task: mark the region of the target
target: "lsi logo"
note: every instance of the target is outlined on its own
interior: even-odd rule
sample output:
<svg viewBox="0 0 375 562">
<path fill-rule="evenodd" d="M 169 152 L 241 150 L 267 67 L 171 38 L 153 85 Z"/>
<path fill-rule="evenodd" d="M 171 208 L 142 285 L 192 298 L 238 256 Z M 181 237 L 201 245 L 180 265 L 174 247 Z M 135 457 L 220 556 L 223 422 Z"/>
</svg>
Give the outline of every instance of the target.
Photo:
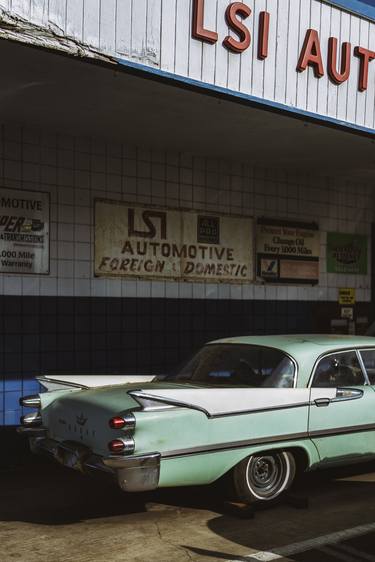
<svg viewBox="0 0 375 562">
<path fill-rule="evenodd" d="M 167 214 L 164 212 L 149 210 L 145 210 L 140 214 L 140 218 L 145 226 L 147 227 L 147 230 L 139 230 L 135 228 L 136 216 L 136 210 L 132 208 L 128 208 L 128 237 L 137 237 L 153 239 L 157 236 L 158 231 L 157 226 L 160 226 L 160 239 L 167 239 Z M 156 219 L 156 226 L 154 220 L 153 219 Z"/>
</svg>

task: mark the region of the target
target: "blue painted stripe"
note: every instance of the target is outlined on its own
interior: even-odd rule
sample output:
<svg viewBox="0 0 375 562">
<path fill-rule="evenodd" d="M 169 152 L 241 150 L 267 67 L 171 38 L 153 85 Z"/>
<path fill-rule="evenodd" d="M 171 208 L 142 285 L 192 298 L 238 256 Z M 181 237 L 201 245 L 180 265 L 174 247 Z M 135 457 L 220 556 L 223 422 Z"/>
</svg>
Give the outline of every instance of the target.
<svg viewBox="0 0 375 562">
<path fill-rule="evenodd" d="M 375 1 L 373 0 L 361 1 L 363 0 L 323 0 L 327 3 L 332 4 L 339 7 L 355 13 L 365 17 L 370 20 L 375 21 Z"/>
<path fill-rule="evenodd" d="M 342 121 L 338 119 L 289 106 L 281 103 L 272 101 L 211 84 L 172 73 L 123 59 L 117 58 L 117 62 L 122 66 L 139 71 L 145 74 L 152 75 L 169 81 L 173 81 L 183 85 L 187 85 L 205 91 L 213 92 L 233 100 L 240 100 L 254 106 L 275 110 L 293 115 L 327 124 L 337 127 L 350 129 L 366 135 L 375 136 L 375 131 L 374 129 L 348 122 Z"/>
</svg>

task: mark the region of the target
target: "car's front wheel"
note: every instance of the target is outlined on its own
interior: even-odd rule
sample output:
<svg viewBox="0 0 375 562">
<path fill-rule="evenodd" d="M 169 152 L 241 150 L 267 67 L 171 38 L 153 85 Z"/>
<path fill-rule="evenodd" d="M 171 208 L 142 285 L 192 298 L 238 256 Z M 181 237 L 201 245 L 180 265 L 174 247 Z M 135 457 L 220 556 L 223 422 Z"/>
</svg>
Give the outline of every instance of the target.
<svg viewBox="0 0 375 562">
<path fill-rule="evenodd" d="M 240 462 L 234 469 L 233 475 L 234 479 L 234 484 L 237 495 L 240 499 L 249 503 L 257 501 L 270 501 L 275 499 L 290 487 L 294 479 L 296 471 L 296 465 L 294 457 L 289 451 L 272 451 L 271 452 L 254 454 Z"/>
</svg>

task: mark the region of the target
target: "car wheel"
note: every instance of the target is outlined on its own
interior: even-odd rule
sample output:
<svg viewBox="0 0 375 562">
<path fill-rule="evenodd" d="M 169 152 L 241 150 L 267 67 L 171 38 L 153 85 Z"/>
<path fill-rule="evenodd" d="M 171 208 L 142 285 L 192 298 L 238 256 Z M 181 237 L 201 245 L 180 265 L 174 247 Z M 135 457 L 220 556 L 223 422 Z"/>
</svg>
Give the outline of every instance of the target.
<svg viewBox="0 0 375 562">
<path fill-rule="evenodd" d="M 295 476 L 296 470 L 296 465 L 294 457 L 290 452 L 282 451 L 277 451 L 266 453 L 260 453 L 250 456 L 239 463 L 234 469 L 234 485 L 238 498 L 249 503 L 259 501 L 269 501 L 273 500 L 290 487 Z"/>
</svg>

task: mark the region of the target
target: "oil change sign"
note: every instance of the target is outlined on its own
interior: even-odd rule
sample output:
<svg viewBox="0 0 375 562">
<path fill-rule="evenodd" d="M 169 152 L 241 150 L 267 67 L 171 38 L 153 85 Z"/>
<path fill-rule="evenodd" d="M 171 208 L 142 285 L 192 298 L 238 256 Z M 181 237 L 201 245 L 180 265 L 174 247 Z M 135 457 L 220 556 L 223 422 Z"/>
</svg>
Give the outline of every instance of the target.
<svg viewBox="0 0 375 562">
<path fill-rule="evenodd" d="M 294 283 L 317 284 L 319 279 L 320 234 L 316 223 L 304 223 L 267 219 L 263 218 L 257 220 L 257 276 L 266 282 L 273 283 Z"/>
<path fill-rule="evenodd" d="M 0 272 L 19 274 L 49 274 L 49 243 L 50 197 L 48 193 L 16 190 L 0 188 Z"/>
<path fill-rule="evenodd" d="M 248 282 L 253 279 L 253 222 L 251 218 L 150 207 L 142 207 L 119 202 L 96 200 L 95 205 L 95 276 L 117 276 L 161 279 L 194 280 L 214 282 Z"/>
</svg>

